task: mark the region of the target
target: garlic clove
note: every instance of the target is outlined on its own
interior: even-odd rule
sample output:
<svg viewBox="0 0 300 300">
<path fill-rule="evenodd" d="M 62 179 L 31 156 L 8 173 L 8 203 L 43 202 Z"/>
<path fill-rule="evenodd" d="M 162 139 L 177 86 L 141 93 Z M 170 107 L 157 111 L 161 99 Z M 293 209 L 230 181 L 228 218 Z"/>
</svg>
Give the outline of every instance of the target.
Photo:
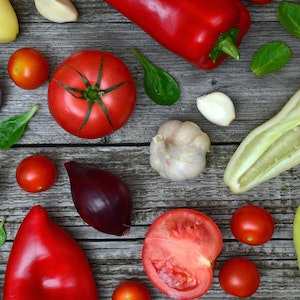
<svg viewBox="0 0 300 300">
<path fill-rule="evenodd" d="M 198 109 L 206 119 L 215 124 L 221 126 L 226 126 L 230 125 L 235 118 L 235 108 L 230 98 L 225 94 L 221 92 L 214 92 L 209 94 L 197 98 L 196 103 Z"/>
<path fill-rule="evenodd" d="M 44 17 L 50 21 L 58 23 L 73 22 L 75 22 L 78 18 L 78 11 L 70 0 L 35 0 L 35 5 L 39 13 Z"/>
</svg>

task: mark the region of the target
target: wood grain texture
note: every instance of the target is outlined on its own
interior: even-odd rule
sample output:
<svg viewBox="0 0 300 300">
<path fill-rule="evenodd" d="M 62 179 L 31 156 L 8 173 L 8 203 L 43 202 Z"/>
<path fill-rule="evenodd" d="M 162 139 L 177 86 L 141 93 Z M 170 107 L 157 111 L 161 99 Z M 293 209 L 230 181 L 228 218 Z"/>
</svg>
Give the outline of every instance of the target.
<svg viewBox="0 0 300 300">
<path fill-rule="evenodd" d="M 217 278 L 220 266 L 230 257 L 241 256 L 252 259 L 258 265 L 261 275 L 261 286 L 251 299 L 300 299 L 300 277 L 292 240 L 292 224 L 295 211 L 300 202 L 300 191 L 299 186 L 300 168 L 296 167 L 284 173 L 254 189 L 241 195 L 233 195 L 223 182 L 223 174 L 227 163 L 237 146 L 251 130 L 274 115 L 300 87 L 299 67 L 300 63 L 300 41 L 287 33 L 278 22 L 276 12 L 280 0 L 265 6 L 255 6 L 245 2 L 251 14 L 252 25 L 240 48 L 241 57 L 238 62 L 228 59 L 217 70 L 205 71 L 196 69 L 187 62 L 164 49 L 137 27 L 101 0 L 91 0 L 73 1 L 81 16 L 76 23 L 58 24 L 49 22 L 39 15 L 34 6 L 34 1 L 11 0 L 20 20 L 20 34 L 14 43 L 0 45 L 0 83 L 3 93 L 3 104 L 0 110 L 0 121 L 28 110 L 34 103 L 40 103 L 41 107 L 29 124 L 23 137 L 9 150 L 0 152 L 0 216 L 9 215 L 6 225 L 8 241 L 0 250 L 0 299 L 2 294 L 6 264 L 15 235 L 25 215 L 34 204 L 41 204 L 46 208 L 53 220 L 73 236 L 86 252 L 96 278 L 100 299 L 110 299 L 114 288 L 121 282 L 128 279 L 139 279 L 149 288 L 154 300 L 168 299 L 155 289 L 144 273 L 141 262 L 141 251 L 145 234 L 155 218 L 167 210 L 178 207 L 187 207 L 199 210 L 210 216 L 219 226 L 224 236 L 224 248 L 218 260 L 212 288 L 202 299 L 234 299 L 221 290 Z M 7 75 L 6 66 L 9 56 L 20 47 L 33 47 L 44 53 L 50 63 L 52 74 L 62 60 L 77 50 L 88 49 L 99 49 L 110 52 L 122 58 L 132 72 L 136 83 L 138 96 L 136 108 L 131 118 L 124 127 L 107 137 L 95 140 L 83 140 L 70 135 L 62 130 L 51 117 L 47 105 L 47 83 L 38 89 L 31 91 L 22 90 L 14 85 Z M 122 237 L 108 236 L 86 225 L 78 215 L 72 202 L 67 174 L 63 163 L 70 160 L 107 169 L 123 178 L 131 190 L 133 202 L 132 227 L 129 235 Z M 186 182 L 176 183 L 161 179 L 149 164 L 149 143 L 161 124 L 170 119 L 189 120 L 198 124 L 211 138 L 212 146 L 207 158 L 207 167 L 200 177 Z M 252 247 L 236 242 L 230 231 L 230 219 L 236 208 L 248 203 L 259 204 L 269 210 L 274 217 L 276 229 L 272 240 L 263 246 Z M 159 66 L 168 71 L 178 80 L 181 88 L 181 99 L 171 107 L 158 106 L 148 99 L 143 90 L 143 70 L 129 49 L 133 45 Z M 37 153 L 44 154 L 54 161 L 58 170 L 57 182 L 51 189 L 40 194 L 29 194 L 22 191 L 15 181 L 15 171 L 18 164 L 24 157 Z M 274 74 L 258 78 L 249 71 L 249 65 L 254 52 L 265 43 L 278 40 L 287 42 L 294 54 L 286 67 Z M 236 120 L 228 127 L 219 127 L 207 121 L 196 109 L 196 97 L 213 91 L 223 91 L 231 97 L 236 107 Z"/>
</svg>

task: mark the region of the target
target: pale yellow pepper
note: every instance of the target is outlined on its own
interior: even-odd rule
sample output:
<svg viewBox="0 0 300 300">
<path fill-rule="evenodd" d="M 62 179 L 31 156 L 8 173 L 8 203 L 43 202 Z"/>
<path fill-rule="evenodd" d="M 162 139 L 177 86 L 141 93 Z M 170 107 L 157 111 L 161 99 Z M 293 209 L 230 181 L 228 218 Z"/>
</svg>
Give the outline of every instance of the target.
<svg viewBox="0 0 300 300">
<path fill-rule="evenodd" d="M 299 269 L 300 271 L 300 206 L 298 206 L 298 207 L 295 214 L 293 224 L 293 238 L 294 246 L 296 254 Z"/>
<path fill-rule="evenodd" d="M 274 177 L 281 173 L 290 169 L 300 164 L 300 88 L 276 115 L 250 132 L 246 138 L 241 143 L 232 156 L 224 172 L 224 181 L 233 193 L 239 194 L 245 192 Z"/>
<path fill-rule="evenodd" d="M 15 40 L 19 32 L 19 24 L 17 16 L 14 9 L 11 4 L 9 0 L 0 0 L 0 43 L 7 43 L 11 42 Z"/>
</svg>

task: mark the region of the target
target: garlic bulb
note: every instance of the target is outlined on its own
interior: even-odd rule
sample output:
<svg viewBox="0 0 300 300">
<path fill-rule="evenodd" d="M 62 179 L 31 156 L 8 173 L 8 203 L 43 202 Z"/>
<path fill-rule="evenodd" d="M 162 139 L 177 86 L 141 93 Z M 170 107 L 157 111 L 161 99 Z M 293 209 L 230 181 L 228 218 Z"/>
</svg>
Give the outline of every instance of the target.
<svg viewBox="0 0 300 300">
<path fill-rule="evenodd" d="M 73 22 L 77 21 L 78 17 L 78 11 L 70 0 L 35 0 L 35 5 L 38 11 L 42 16 L 51 21 L 54 22 L 58 23 Z"/>
<path fill-rule="evenodd" d="M 230 98 L 225 94 L 221 92 L 214 92 L 197 98 L 196 103 L 198 109 L 203 115 L 207 119 L 211 122 L 217 125 L 224 126 L 228 126 L 235 118 L 235 109 L 233 104 Z"/>
<path fill-rule="evenodd" d="M 150 144 L 150 166 L 159 173 L 161 177 L 175 181 L 181 181 L 197 177 L 202 173 L 206 165 L 206 155 L 210 148 L 210 139 L 208 135 L 201 130 L 199 126 L 192 122 L 188 121 L 184 122 L 177 120 L 170 120 L 163 124 L 159 129 L 156 136 L 152 140 Z"/>
</svg>

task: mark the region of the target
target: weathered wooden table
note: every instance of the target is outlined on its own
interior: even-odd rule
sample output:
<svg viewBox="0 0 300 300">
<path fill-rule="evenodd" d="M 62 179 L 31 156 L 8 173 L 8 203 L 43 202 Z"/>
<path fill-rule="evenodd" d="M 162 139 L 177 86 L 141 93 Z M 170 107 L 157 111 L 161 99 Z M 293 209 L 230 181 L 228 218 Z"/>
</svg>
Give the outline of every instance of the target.
<svg viewBox="0 0 300 300">
<path fill-rule="evenodd" d="M 219 285 L 217 277 L 221 264 L 230 257 L 241 256 L 251 259 L 257 264 L 261 274 L 261 286 L 251 299 L 300 299 L 300 277 L 292 240 L 292 223 L 295 211 L 300 202 L 299 178 L 300 169 L 296 167 L 250 191 L 240 195 L 233 195 L 223 182 L 223 175 L 227 162 L 238 145 L 250 130 L 273 116 L 300 87 L 300 41 L 289 34 L 282 28 L 277 19 L 277 8 L 280 0 L 265 6 L 255 6 L 247 3 L 252 19 L 252 25 L 240 48 L 241 57 L 239 62 L 228 59 L 218 68 L 209 72 L 196 69 L 185 61 L 169 52 L 153 40 L 140 29 L 101 0 L 73 0 L 81 16 L 76 23 L 62 24 L 51 23 L 40 16 L 34 7 L 34 1 L 11 0 L 20 20 L 20 33 L 15 42 L 0 45 L 0 84 L 3 91 L 3 105 L 0 110 L 0 120 L 27 111 L 34 103 L 40 103 L 41 107 L 29 124 L 24 135 L 17 144 L 8 150 L 0 152 L 0 216 L 9 215 L 6 225 L 8 240 L 0 249 L 0 295 L 1 299 L 6 264 L 15 235 L 26 213 L 36 204 L 41 204 L 47 209 L 53 220 L 73 236 L 83 248 L 89 260 L 96 279 L 100 299 L 110 299 L 114 288 L 121 282 L 128 279 L 139 279 L 149 288 L 154 299 L 168 299 L 154 288 L 144 273 L 141 262 L 141 250 L 145 234 L 152 221 L 162 213 L 172 208 L 187 207 L 201 211 L 214 219 L 221 229 L 224 239 L 224 247 L 216 266 L 215 277 L 211 289 L 202 299 L 233 299 L 230 295 L 224 293 Z M 113 53 L 123 59 L 131 71 L 136 82 L 138 96 L 136 108 L 129 122 L 120 130 L 102 139 L 94 140 L 85 140 L 74 137 L 62 130 L 51 117 L 47 105 L 47 83 L 35 90 L 29 91 L 23 90 L 14 85 L 8 76 L 6 66 L 9 56 L 16 50 L 23 47 L 34 47 L 45 54 L 53 72 L 60 62 L 75 51 L 85 49 L 99 49 Z M 85 224 L 75 210 L 71 197 L 68 178 L 63 163 L 72 159 L 87 165 L 96 165 L 118 174 L 129 186 L 133 199 L 132 229 L 129 235 L 121 237 L 103 234 Z M 149 164 L 149 143 L 161 124 L 170 119 L 189 120 L 195 122 L 210 136 L 212 143 L 205 172 L 197 179 L 176 183 L 161 179 Z M 230 218 L 236 209 L 247 203 L 260 204 L 271 212 L 275 220 L 276 229 L 271 241 L 262 246 L 250 247 L 236 241 L 230 231 Z M 145 94 L 143 88 L 143 72 L 138 62 L 129 50 L 129 46 L 134 46 L 159 66 L 168 71 L 179 81 L 182 93 L 180 100 L 172 107 L 164 107 L 154 104 Z M 30 194 L 21 190 L 15 181 L 15 171 L 18 164 L 24 157 L 37 153 L 45 155 L 54 161 L 58 170 L 57 182 L 51 189 L 39 194 Z M 274 74 L 260 78 L 251 73 L 249 65 L 255 51 L 264 44 L 273 41 L 285 41 L 293 51 L 292 58 L 285 68 Z M 207 121 L 198 111 L 195 103 L 196 97 L 214 91 L 222 91 L 231 97 L 235 105 L 237 118 L 229 127 L 219 127 Z"/>
</svg>

